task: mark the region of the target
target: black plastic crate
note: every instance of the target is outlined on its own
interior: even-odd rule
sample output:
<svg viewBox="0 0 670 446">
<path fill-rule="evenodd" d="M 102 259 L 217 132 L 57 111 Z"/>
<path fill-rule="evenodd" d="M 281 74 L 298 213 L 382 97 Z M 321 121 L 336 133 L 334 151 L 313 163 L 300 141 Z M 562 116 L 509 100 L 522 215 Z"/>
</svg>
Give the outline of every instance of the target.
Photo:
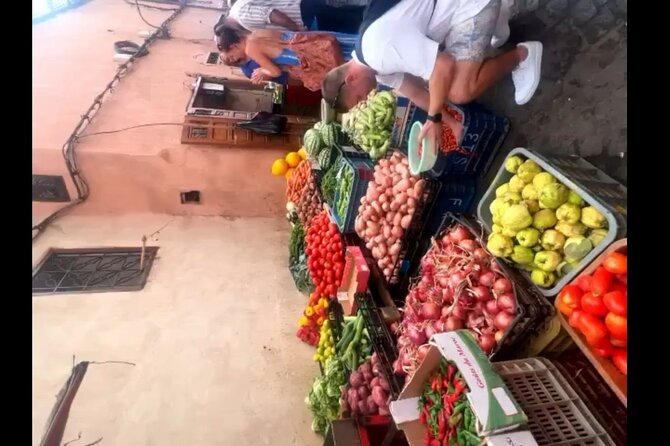
<svg viewBox="0 0 670 446">
<path fill-rule="evenodd" d="M 445 175 L 460 175 L 467 174 L 481 176 L 485 175 L 494 159 L 496 154 L 501 147 L 510 129 L 510 122 L 507 118 L 497 115 L 483 105 L 474 103 L 463 105 L 448 104 L 450 107 L 460 113 L 464 130 L 460 145 L 468 154 L 454 152 L 439 155 L 435 165 L 429 172 L 430 177 L 439 178 Z M 406 152 L 409 133 L 414 122 L 424 122 L 428 113 L 411 104 L 401 148 Z"/>
<path fill-rule="evenodd" d="M 589 361 L 579 349 L 570 350 L 551 360 L 564 377 L 572 386 L 599 422 L 603 426 L 617 446 L 623 446 L 627 444 L 627 409 Z"/>
<path fill-rule="evenodd" d="M 420 239 L 429 239 L 436 234 L 439 229 L 445 214 L 448 212 L 459 214 L 466 214 L 472 209 L 477 190 L 477 181 L 475 177 L 470 175 L 451 175 L 441 181 L 441 187 L 435 198 L 432 209 L 427 215 L 424 229 Z"/>
<path fill-rule="evenodd" d="M 377 307 L 372 297 L 369 293 L 356 293 L 355 298 L 359 313 L 362 315 L 374 350 L 377 353 L 385 375 L 391 389 L 390 394 L 393 400 L 397 398 L 403 386 L 403 382 L 401 378 L 393 372 L 393 363 L 398 357 L 398 350 L 389 330 L 381 316 Z"/>
</svg>

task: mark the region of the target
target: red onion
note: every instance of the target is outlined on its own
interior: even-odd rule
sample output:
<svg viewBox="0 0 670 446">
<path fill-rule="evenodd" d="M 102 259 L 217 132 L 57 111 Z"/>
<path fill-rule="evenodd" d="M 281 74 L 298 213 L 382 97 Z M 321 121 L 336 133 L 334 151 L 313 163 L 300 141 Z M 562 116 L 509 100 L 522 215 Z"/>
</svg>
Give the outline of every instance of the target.
<svg viewBox="0 0 670 446">
<path fill-rule="evenodd" d="M 445 331 L 446 330 L 445 326 L 445 322 L 442 320 L 437 320 L 432 323 L 435 333 L 441 333 Z"/>
<path fill-rule="evenodd" d="M 457 287 L 464 281 L 465 277 L 465 273 L 459 271 L 454 273 L 450 276 L 450 282 L 452 286 L 452 287 L 456 288 Z"/>
<path fill-rule="evenodd" d="M 407 335 L 408 337 L 415 346 L 420 346 L 426 343 L 427 339 L 424 331 L 420 330 L 413 326 L 409 328 Z"/>
<path fill-rule="evenodd" d="M 463 320 L 458 318 L 454 316 L 452 316 L 447 319 L 445 326 L 446 331 L 450 331 L 459 330 L 463 328 Z"/>
<path fill-rule="evenodd" d="M 457 318 L 462 320 L 467 318 L 468 314 L 466 310 L 460 305 L 456 305 L 452 310 L 451 315 Z"/>
<path fill-rule="evenodd" d="M 491 299 L 485 303 L 486 306 L 486 310 L 490 315 L 495 316 L 500 310 L 496 301 L 497 300 Z"/>
<path fill-rule="evenodd" d="M 441 275 L 437 277 L 436 278 L 439 284 L 442 288 L 447 288 L 449 284 L 449 279 L 448 277 L 444 275 Z"/>
<path fill-rule="evenodd" d="M 393 362 L 393 369 L 396 374 L 399 374 L 404 375 L 404 371 L 401 364 L 400 357 Z"/>
<path fill-rule="evenodd" d="M 506 278 L 501 278 L 497 280 L 496 280 L 494 284 L 493 285 L 493 289 L 498 295 L 504 293 L 506 293 L 512 291 L 512 283 Z"/>
<path fill-rule="evenodd" d="M 432 320 L 439 319 L 441 314 L 441 309 L 438 305 L 433 302 L 428 302 L 422 303 L 421 311 L 421 315 L 426 319 Z"/>
<path fill-rule="evenodd" d="M 494 347 L 495 347 L 496 343 L 495 339 L 493 335 L 484 335 L 482 336 L 481 336 L 478 342 L 479 345 L 485 353 L 490 354 Z"/>
<path fill-rule="evenodd" d="M 460 225 L 459 225 L 452 229 L 449 235 L 452 241 L 456 242 L 457 243 L 461 242 L 462 240 L 470 238 L 471 236 L 470 232 L 464 227 Z"/>
<path fill-rule="evenodd" d="M 514 312 L 516 307 L 516 299 L 512 293 L 503 293 L 498 296 L 497 301 L 498 307 L 502 310 L 508 311 L 510 312 Z"/>
<path fill-rule="evenodd" d="M 485 318 L 479 313 L 473 312 L 468 315 L 467 324 L 467 326 L 471 328 L 478 328 L 484 321 L 485 323 Z"/>
<path fill-rule="evenodd" d="M 476 298 L 479 302 L 485 302 L 492 299 L 492 297 L 493 297 L 489 288 L 485 286 L 481 285 L 473 287 L 471 289 Z"/>
<path fill-rule="evenodd" d="M 428 340 L 429 339 L 435 334 L 435 331 L 432 325 L 430 324 L 429 324 L 424 328 L 424 332 Z"/>
<path fill-rule="evenodd" d="M 450 314 L 449 307 L 450 306 L 446 305 L 442 307 L 441 314 L 441 319 L 446 319 Z"/>
<path fill-rule="evenodd" d="M 492 287 L 495 281 L 495 275 L 492 271 L 488 270 L 482 269 L 480 273 L 479 279 L 479 283 L 484 286 L 491 287 Z"/>
<path fill-rule="evenodd" d="M 483 262 L 488 261 L 490 257 L 489 253 L 483 248 L 479 247 L 474 250 L 474 256 L 478 261 Z"/>
<path fill-rule="evenodd" d="M 500 330 L 504 331 L 510 326 L 514 319 L 514 315 L 511 314 L 505 311 L 500 311 L 496 316 L 494 320 L 494 326 Z"/>
<path fill-rule="evenodd" d="M 394 322 L 389 326 L 391 333 L 396 333 L 398 332 L 399 326 L 398 322 Z"/>
<path fill-rule="evenodd" d="M 474 240 L 470 239 L 464 239 L 459 242 L 458 241 L 458 246 L 468 252 L 474 252 L 478 247 L 477 243 Z"/>
</svg>

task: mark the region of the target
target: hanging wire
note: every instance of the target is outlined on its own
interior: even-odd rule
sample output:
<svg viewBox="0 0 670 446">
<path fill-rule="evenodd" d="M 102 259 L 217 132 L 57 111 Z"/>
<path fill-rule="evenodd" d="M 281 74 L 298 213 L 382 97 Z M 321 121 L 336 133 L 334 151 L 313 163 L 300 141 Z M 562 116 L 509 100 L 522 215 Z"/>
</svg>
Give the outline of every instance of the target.
<svg viewBox="0 0 670 446">
<path fill-rule="evenodd" d="M 106 86 L 101 93 L 96 96 L 93 102 L 83 115 L 62 147 L 63 157 L 69 174 L 75 186 L 77 193 L 77 198 L 63 207 L 57 210 L 37 224 L 33 226 L 32 230 L 37 231 L 32 238 L 34 240 L 41 235 L 46 227 L 57 218 L 75 206 L 85 201 L 89 195 L 89 189 L 88 184 L 78 166 L 75 148 L 77 143 L 85 129 L 98 112 L 106 95 L 111 92 L 125 75 L 129 68 L 140 55 L 146 53 L 149 46 L 159 38 L 168 37 L 167 27 L 184 9 L 186 5 L 182 4 L 147 38 L 135 54 L 131 55 L 130 59 L 120 65 L 112 79 Z"/>
</svg>

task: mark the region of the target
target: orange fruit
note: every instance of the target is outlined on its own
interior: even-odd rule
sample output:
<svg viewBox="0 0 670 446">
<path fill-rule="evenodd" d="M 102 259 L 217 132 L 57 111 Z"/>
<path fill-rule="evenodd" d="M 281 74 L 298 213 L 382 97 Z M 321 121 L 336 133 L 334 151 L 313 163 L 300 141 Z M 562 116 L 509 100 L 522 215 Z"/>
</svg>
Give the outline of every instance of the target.
<svg viewBox="0 0 670 446">
<path fill-rule="evenodd" d="M 291 152 L 286 155 L 285 160 L 287 163 L 289 167 L 294 168 L 298 166 L 298 165 L 302 160 L 301 156 L 296 152 Z"/>
<path fill-rule="evenodd" d="M 279 158 L 281 159 L 278 159 L 273 162 L 271 170 L 273 175 L 278 176 L 284 175 L 286 174 L 289 167 L 288 163 L 283 159 Z"/>
</svg>

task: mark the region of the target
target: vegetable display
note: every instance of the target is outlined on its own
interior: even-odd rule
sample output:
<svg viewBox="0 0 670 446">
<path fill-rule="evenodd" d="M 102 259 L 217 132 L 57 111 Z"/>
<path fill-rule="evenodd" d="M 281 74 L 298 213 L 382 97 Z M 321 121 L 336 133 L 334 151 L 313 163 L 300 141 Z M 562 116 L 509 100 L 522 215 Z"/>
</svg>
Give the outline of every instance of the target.
<svg viewBox="0 0 670 446">
<path fill-rule="evenodd" d="M 345 317 L 345 323 L 342 332 L 341 337 L 336 346 L 336 350 L 340 356 L 342 360 L 347 366 L 349 370 L 355 370 L 361 363 L 367 359 L 371 352 L 371 344 L 362 314 L 352 317 Z"/>
<path fill-rule="evenodd" d="M 615 252 L 608 255 L 601 266 L 597 268 L 592 275 L 581 275 L 571 284 L 563 288 L 559 294 L 557 301 L 557 309 L 567 317 L 569 324 L 583 334 L 593 351 L 600 356 L 610 357 L 613 363 L 623 374 L 627 374 L 627 257 L 623 254 Z"/>
<path fill-rule="evenodd" d="M 301 292 L 307 294 L 313 291 L 314 286 L 310 278 L 307 266 L 307 256 L 305 253 L 306 243 L 304 239 L 305 235 L 304 227 L 298 222 L 292 226 L 289 244 L 289 269 L 291 273 L 297 289 Z"/>
<path fill-rule="evenodd" d="M 335 192 L 338 187 L 337 175 L 338 175 L 342 157 L 338 156 L 333 162 L 321 179 L 320 188 L 322 197 L 325 203 L 334 206 Z"/>
<path fill-rule="evenodd" d="M 337 215 L 341 217 L 343 221 L 346 217 L 352 190 L 354 179 L 354 173 L 349 165 L 345 163 L 340 171 L 339 178 L 339 191 L 338 200 L 336 204 Z"/>
<path fill-rule="evenodd" d="M 317 351 L 314 356 L 314 360 L 322 363 L 322 365 L 325 365 L 325 361 L 329 358 L 335 355 L 334 341 L 333 336 L 331 325 L 331 321 L 329 319 L 325 319 L 322 324 L 320 332 L 320 336 L 318 344 Z"/>
<path fill-rule="evenodd" d="M 466 446 L 479 446 L 483 440 L 476 434 L 476 417 L 472 411 L 466 396 L 467 386 L 461 374 L 454 365 L 443 359 L 439 368 L 433 372 L 426 384 L 423 392 L 419 399 L 419 421 L 427 427 L 424 437 L 424 445 L 429 446 L 453 445 Z"/>
<path fill-rule="evenodd" d="M 503 337 L 515 318 L 517 302 L 512 282 L 503 274 L 497 262 L 474 238 L 467 228 L 458 223 L 443 232 L 439 239 L 434 239 L 431 247 L 421 260 L 420 279 L 412 286 L 406 299 L 402 321 L 395 329 L 398 336 L 397 343 L 399 354 L 393 369 L 399 374 L 412 375 L 422 360 L 428 348 L 427 342 L 433 334 L 466 328 L 470 330 L 484 352 L 490 354 L 496 345 Z"/>
<path fill-rule="evenodd" d="M 320 331 L 323 324 L 327 319 L 327 314 L 329 303 L 328 299 L 314 292 L 309 295 L 307 306 L 299 321 L 299 328 L 296 334 L 303 342 L 313 346 L 317 346 L 320 339 Z"/>
<path fill-rule="evenodd" d="M 350 374 L 348 384 L 343 390 L 340 401 L 340 413 L 346 416 L 345 414 L 353 416 L 384 415 L 389 415 L 390 391 L 390 387 L 376 353 L 373 353 L 370 359 L 363 363 L 354 371 Z"/>
<path fill-rule="evenodd" d="M 607 219 L 592 206 L 588 206 L 578 194 L 559 182 L 549 173 L 543 171 L 537 163 L 530 159 L 525 160 L 519 156 L 512 156 L 505 161 L 505 170 L 516 175 L 496 189 L 496 198 L 490 205 L 489 209 L 493 217 L 492 233 L 489 237 L 487 247 L 494 255 L 510 259 L 520 268 L 530 272 L 532 281 L 539 286 L 547 288 L 552 286 L 558 278 L 567 274 L 596 246 L 607 236 Z"/>
<path fill-rule="evenodd" d="M 286 194 L 287 201 L 295 204 L 299 203 L 301 197 L 303 193 L 304 189 L 308 182 L 312 181 L 312 175 L 310 162 L 306 160 L 300 163 L 295 169 L 292 176 L 288 180 Z"/>
<path fill-rule="evenodd" d="M 310 409 L 313 415 L 312 430 L 317 433 L 325 433 L 330 421 L 338 420 L 339 416 L 340 403 L 339 404 L 342 387 L 347 383 L 344 366 L 337 356 L 333 356 L 326 360 L 323 375 L 316 378 L 310 390 L 305 402 Z"/>
<path fill-rule="evenodd" d="M 366 195 L 362 197 L 355 223 L 355 231 L 370 250 L 385 278 L 390 281 L 399 258 L 404 235 L 410 225 L 417 208 L 421 202 L 424 189 L 424 180 L 410 174 L 408 164 L 408 159 L 396 151 L 389 159 L 382 159 L 374 166 L 374 180 L 369 182 Z"/>
<path fill-rule="evenodd" d="M 385 155 L 391 144 L 392 130 L 396 105 L 396 99 L 392 92 L 387 91 L 379 92 L 372 90 L 366 100 L 360 102 L 347 113 L 343 119 L 343 127 L 351 136 L 354 143 L 370 155 L 371 159 L 379 159 Z"/>
<path fill-rule="evenodd" d="M 311 221 L 313 217 L 323 210 L 322 203 L 317 184 L 311 175 L 304 188 L 297 206 L 297 212 L 301 222 L 305 225 L 308 225 Z"/>
<path fill-rule="evenodd" d="M 322 211 L 311 220 L 306 236 L 308 261 L 307 263 L 313 283 L 316 287 L 316 292 L 320 295 L 334 297 L 341 283 L 344 267 L 343 247 L 340 235 L 336 224 L 331 222 L 326 212 Z"/>
</svg>

